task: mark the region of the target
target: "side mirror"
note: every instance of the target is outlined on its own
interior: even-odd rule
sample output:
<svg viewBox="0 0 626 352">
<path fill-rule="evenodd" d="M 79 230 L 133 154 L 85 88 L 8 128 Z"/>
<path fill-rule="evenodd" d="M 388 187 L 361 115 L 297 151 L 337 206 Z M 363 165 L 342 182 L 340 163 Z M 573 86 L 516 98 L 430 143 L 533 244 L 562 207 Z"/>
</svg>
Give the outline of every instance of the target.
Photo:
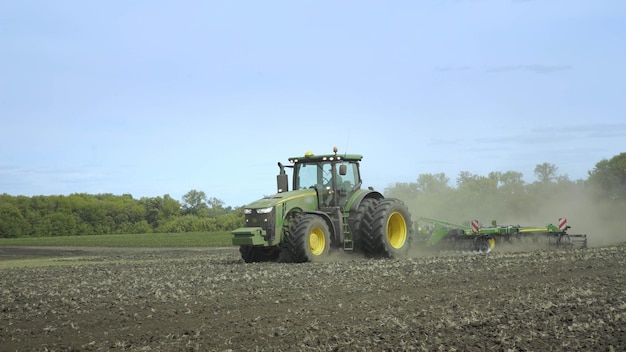
<svg viewBox="0 0 626 352">
<path fill-rule="evenodd" d="M 347 173 L 347 165 L 343 164 L 342 163 L 339 167 L 339 173 L 341 176 L 345 176 Z"/>
<path fill-rule="evenodd" d="M 286 174 L 281 174 L 277 175 L 277 193 L 280 193 L 289 191 L 288 180 L 288 175 Z"/>
<path fill-rule="evenodd" d="M 278 164 L 280 171 L 279 175 L 277 175 L 277 193 L 280 193 L 289 191 L 288 186 L 288 176 L 285 171 L 284 168 L 285 166 L 280 162 L 278 162 Z"/>
</svg>

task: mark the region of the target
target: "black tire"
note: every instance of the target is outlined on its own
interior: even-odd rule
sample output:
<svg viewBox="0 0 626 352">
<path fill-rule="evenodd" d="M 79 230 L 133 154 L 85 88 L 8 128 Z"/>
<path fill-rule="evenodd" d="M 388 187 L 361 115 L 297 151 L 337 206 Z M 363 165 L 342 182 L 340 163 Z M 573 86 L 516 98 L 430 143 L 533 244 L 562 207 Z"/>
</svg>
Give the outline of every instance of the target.
<svg viewBox="0 0 626 352">
<path fill-rule="evenodd" d="M 354 243 L 354 251 L 363 251 L 364 246 L 363 241 L 369 230 L 368 226 L 371 224 L 374 211 L 377 200 L 372 198 L 367 198 L 362 200 L 355 212 L 350 214 L 349 221 L 350 229 L 352 233 L 352 239 Z"/>
<path fill-rule="evenodd" d="M 402 257 L 407 255 L 413 235 L 411 217 L 407 207 L 402 201 L 395 199 L 384 199 L 377 203 L 370 223 L 368 227 L 369 231 L 366 232 L 362 242 L 365 253 L 372 257 Z"/>
<path fill-rule="evenodd" d="M 291 252 L 287 246 L 282 246 L 284 247 L 281 247 L 280 253 L 278 257 L 278 262 L 281 263 L 289 263 L 293 262 L 292 256 Z"/>
<path fill-rule="evenodd" d="M 496 243 L 494 238 L 490 236 L 484 235 L 480 236 L 475 237 L 473 242 L 474 246 L 474 250 L 480 253 L 485 254 L 489 253 L 494 248 Z"/>
<path fill-rule="evenodd" d="M 295 219 L 291 225 L 287 241 L 289 251 L 293 262 L 314 262 L 322 260 L 329 255 L 330 247 L 330 231 L 328 225 L 324 219 L 319 216 L 312 214 L 305 214 Z"/>
<path fill-rule="evenodd" d="M 242 245 L 239 249 L 242 259 L 247 263 L 259 262 L 274 261 L 278 259 L 279 254 L 279 250 L 276 246 L 268 247 L 261 247 L 246 245 Z"/>
</svg>

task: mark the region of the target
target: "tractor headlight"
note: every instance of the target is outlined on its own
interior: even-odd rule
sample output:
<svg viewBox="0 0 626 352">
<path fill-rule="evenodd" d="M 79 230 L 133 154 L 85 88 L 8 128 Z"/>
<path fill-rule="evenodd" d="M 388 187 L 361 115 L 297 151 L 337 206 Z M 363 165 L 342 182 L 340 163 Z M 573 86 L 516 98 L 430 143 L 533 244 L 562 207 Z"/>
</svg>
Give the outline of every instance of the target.
<svg viewBox="0 0 626 352">
<path fill-rule="evenodd" d="M 246 208 L 244 210 L 244 214 L 247 215 L 253 214 L 252 213 L 252 209 Z"/>
<path fill-rule="evenodd" d="M 266 208 L 262 208 L 256 209 L 256 212 L 259 214 L 265 214 L 270 213 L 273 209 L 273 207 L 268 207 Z"/>
</svg>

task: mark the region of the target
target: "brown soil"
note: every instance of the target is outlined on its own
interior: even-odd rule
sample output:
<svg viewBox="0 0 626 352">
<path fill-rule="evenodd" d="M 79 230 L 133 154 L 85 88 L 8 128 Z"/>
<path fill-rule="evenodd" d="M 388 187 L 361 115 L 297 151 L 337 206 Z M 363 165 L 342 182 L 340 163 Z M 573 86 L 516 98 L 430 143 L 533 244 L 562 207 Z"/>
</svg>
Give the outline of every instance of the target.
<svg viewBox="0 0 626 352">
<path fill-rule="evenodd" d="M 425 256 L 399 260 L 376 260 L 344 255 L 331 262 L 296 264 L 268 263 L 244 264 L 236 249 L 154 250 L 16 248 L 0 247 L 0 351 L 294 351 L 433 351 L 624 351 L 626 345 L 626 244 L 607 247 L 568 251 L 542 250 L 474 255 Z M 44 255 L 45 266 L 26 267 Z"/>
</svg>

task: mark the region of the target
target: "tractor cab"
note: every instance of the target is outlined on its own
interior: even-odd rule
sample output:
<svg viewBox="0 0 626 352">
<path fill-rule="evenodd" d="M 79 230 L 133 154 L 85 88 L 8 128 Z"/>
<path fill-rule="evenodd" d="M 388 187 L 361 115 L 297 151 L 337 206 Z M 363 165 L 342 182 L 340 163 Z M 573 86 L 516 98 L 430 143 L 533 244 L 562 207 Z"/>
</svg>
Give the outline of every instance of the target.
<svg viewBox="0 0 626 352">
<path fill-rule="evenodd" d="M 304 157 L 292 158 L 288 159 L 293 163 L 293 190 L 315 189 L 317 193 L 319 208 L 332 207 L 345 207 L 347 201 L 354 192 L 360 188 L 361 181 L 359 171 L 359 162 L 361 159 L 361 155 L 337 155 L 335 149 L 335 154 L 331 155 L 321 155 L 317 156 L 307 152 Z"/>
</svg>

